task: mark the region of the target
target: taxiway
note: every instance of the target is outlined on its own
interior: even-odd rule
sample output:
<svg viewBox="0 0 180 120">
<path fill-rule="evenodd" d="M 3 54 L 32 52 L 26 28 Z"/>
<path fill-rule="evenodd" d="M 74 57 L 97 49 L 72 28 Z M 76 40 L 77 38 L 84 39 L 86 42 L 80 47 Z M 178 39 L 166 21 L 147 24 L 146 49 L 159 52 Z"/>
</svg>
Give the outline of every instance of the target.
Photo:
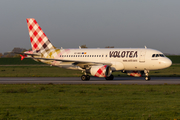
<svg viewBox="0 0 180 120">
<path fill-rule="evenodd" d="M 108 81 L 103 78 L 101 78 L 91 77 L 91 80 L 89 81 L 80 81 L 82 80 L 78 77 L 1 77 L 0 80 L 0 84 L 143 84 L 141 85 L 150 84 L 180 84 L 180 77 L 152 77 L 150 81 L 145 81 L 144 78 L 126 77 L 115 77 L 115 79 L 114 80 L 110 80 Z"/>
</svg>

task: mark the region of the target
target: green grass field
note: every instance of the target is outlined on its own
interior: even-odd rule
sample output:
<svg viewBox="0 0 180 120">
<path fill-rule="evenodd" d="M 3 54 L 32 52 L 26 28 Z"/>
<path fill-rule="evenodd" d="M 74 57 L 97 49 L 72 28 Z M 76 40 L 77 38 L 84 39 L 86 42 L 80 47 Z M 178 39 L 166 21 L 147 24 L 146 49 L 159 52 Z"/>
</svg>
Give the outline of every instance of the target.
<svg viewBox="0 0 180 120">
<path fill-rule="evenodd" d="M 0 77 L 79 77 L 83 74 L 81 73 L 83 72 L 74 70 L 69 70 L 57 67 L 43 66 L 0 66 Z M 150 76 L 172 76 L 177 77 L 175 76 L 180 76 L 180 65 L 172 65 L 172 66 L 166 69 L 153 71 L 150 71 Z M 118 72 L 114 72 L 113 75 L 117 77 L 118 76 L 128 76 L 124 73 Z"/>
<path fill-rule="evenodd" d="M 82 120 L 118 120 L 116 119 L 125 120 L 180 120 L 180 85 L 166 85 L 168 84 L 160 85 L 107 85 L 66 85 L 56 84 L 58 85 L 48 84 L 44 85 L 40 84 L 0 84 L 0 119 L 5 120 L 18 119 L 23 120 L 46 119 L 50 119 L 57 120 L 55 119 Z M 10 66 L 4 66 L 0 66 L 0 77 L 71 77 L 69 76 L 79 77 L 82 75 L 81 71 L 77 71 L 69 70 L 57 67 L 43 66 L 28 66 L 34 64 L 31 60 L 23 64 L 24 66 L 11 66 L 13 65 L 22 65 L 14 61 Z M 163 70 L 150 71 L 150 76 L 180 76 L 180 65 L 178 64 Z M 119 76 L 128 76 L 125 74 L 120 72 L 116 72 L 112 75 Z M 8 65 L 12 60 L 12 58 L 9 62 L 3 61 Z"/>
<path fill-rule="evenodd" d="M 0 65 L 33 65 L 31 64 L 35 65 L 40 64 L 42 65 L 44 63 L 33 61 L 35 60 L 29 59 L 25 59 L 21 61 L 21 58 L 0 58 Z"/>
<path fill-rule="evenodd" d="M 180 85 L 116 85 L 51 85 L 53 84 L 45 85 L 40 85 L 34 84 L 30 85 L 26 84 L 16 85 L 4 85 L 0 84 L 0 119 L 4 120 L 9 119 L 9 120 L 14 119 L 30 120 L 35 119 L 59 119 L 82 120 L 102 120 L 100 119 L 115 120 L 119 119 L 126 120 L 173 120 L 180 119 Z"/>
<path fill-rule="evenodd" d="M 0 77 L 75 77 L 83 75 L 81 71 L 69 70 L 57 67 L 45 66 L 1 66 L 0 69 Z"/>
<path fill-rule="evenodd" d="M 172 59 L 171 60 L 173 64 L 180 63 L 180 56 L 178 55 L 171 55 L 166 57 L 170 58 L 168 59 Z"/>
</svg>

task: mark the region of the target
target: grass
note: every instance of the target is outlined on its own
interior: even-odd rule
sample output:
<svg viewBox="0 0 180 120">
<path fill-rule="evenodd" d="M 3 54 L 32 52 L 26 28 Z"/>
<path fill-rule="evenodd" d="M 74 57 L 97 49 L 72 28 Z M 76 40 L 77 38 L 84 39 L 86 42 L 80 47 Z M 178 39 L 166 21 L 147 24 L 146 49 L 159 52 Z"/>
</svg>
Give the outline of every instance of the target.
<svg viewBox="0 0 180 120">
<path fill-rule="evenodd" d="M 180 95 L 180 85 L 166 85 L 168 84 L 160 85 L 54 85 L 51 83 L 45 85 L 37 84 L 0 84 L 0 119 L 4 120 L 13 119 L 25 119 L 29 120 L 36 119 L 55 119 L 84 120 L 99 120 L 103 119 L 112 120 L 120 119 L 125 120 L 176 120 L 180 119 L 180 101 L 179 103 Z M 82 75 L 81 71 L 74 71 L 56 67 L 44 66 L 0 66 L 0 77 L 68 77 L 72 76 L 79 77 Z M 150 76 L 180 76 L 180 64 L 176 65 L 173 65 L 167 69 L 155 71 L 150 71 Z M 115 72 L 114 75 L 117 76 L 127 76 L 126 74 L 119 72 Z M 23 65 L 31 64 L 31 62 L 28 62 Z"/>
<path fill-rule="evenodd" d="M 82 73 L 81 71 L 73 70 L 64 69 L 64 68 L 45 66 L 1 66 L 0 69 L 0 77 L 79 77 L 83 74 Z M 177 77 L 175 76 L 180 76 L 180 65 L 172 65 L 172 66 L 166 69 L 162 70 L 150 71 L 150 76 L 172 76 Z M 117 77 L 118 76 L 128 76 L 124 73 L 118 72 L 114 72 L 113 75 Z"/>
<path fill-rule="evenodd" d="M 180 95 L 180 85 L 52 85 L 54 84 L 46 85 L 36 85 L 21 84 L 17 85 L 0 85 L 0 119 L 59 119 L 79 119 L 77 120 L 83 119 L 92 120 L 109 119 L 136 120 L 159 120 L 170 119 L 168 120 L 180 119 L 180 101 L 179 103 Z"/>
<path fill-rule="evenodd" d="M 34 65 L 39 65 L 37 64 L 43 65 L 43 63 L 34 61 L 33 59 L 25 59 L 21 61 L 21 58 L 0 58 L 0 65 L 29 65 L 33 64 Z"/>
<path fill-rule="evenodd" d="M 167 68 L 162 70 L 150 71 L 150 76 L 161 76 L 159 77 L 163 76 L 167 76 L 174 77 L 180 76 L 180 65 L 179 64 L 177 65 L 171 65 L 171 67 Z"/>
<path fill-rule="evenodd" d="M 171 58 L 171 60 L 173 64 L 180 63 L 180 55 L 169 55 L 171 56 L 167 56 L 170 60 Z"/>
<path fill-rule="evenodd" d="M 82 75 L 82 72 L 81 71 L 69 70 L 57 67 L 45 66 L 1 66 L 0 69 L 0 77 L 78 77 Z"/>
</svg>

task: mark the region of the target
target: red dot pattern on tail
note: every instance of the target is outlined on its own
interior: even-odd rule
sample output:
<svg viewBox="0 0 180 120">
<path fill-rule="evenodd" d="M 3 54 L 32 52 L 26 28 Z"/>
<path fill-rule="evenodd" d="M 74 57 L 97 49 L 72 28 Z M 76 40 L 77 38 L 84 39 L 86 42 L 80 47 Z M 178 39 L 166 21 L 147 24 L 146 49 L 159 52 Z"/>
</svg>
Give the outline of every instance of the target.
<svg viewBox="0 0 180 120">
<path fill-rule="evenodd" d="M 31 43 L 32 49 L 33 50 L 50 49 L 54 48 L 54 47 L 50 42 L 45 34 L 42 30 L 38 23 L 37 22 L 34 18 L 27 18 L 27 20 L 26 18 L 27 22 L 29 33 Z"/>
</svg>

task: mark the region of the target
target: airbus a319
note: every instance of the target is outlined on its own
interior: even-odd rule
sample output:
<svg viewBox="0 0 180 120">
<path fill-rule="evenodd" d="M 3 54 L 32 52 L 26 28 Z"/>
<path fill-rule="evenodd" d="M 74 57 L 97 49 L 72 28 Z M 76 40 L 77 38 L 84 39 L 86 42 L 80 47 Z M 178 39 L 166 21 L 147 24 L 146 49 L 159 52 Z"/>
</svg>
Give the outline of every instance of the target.
<svg viewBox="0 0 180 120">
<path fill-rule="evenodd" d="M 101 48 L 93 49 L 95 48 L 87 49 L 81 49 L 80 47 L 76 49 L 62 49 L 64 48 L 59 49 L 53 46 L 37 22 L 34 18 L 27 18 L 27 23 L 32 49 L 32 51 L 27 51 L 21 54 L 21 61 L 25 58 L 31 58 L 35 60 L 35 61 L 39 61 L 47 64 L 64 68 L 68 69 L 79 70 L 83 71 L 84 74 L 80 77 L 83 81 L 90 80 L 89 74 L 93 76 L 99 77 L 103 77 L 107 80 L 113 80 L 114 78 L 111 72 L 120 71 L 126 73 L 131 76 L 138 77 L 145 76 L 145 80 L 150 80 L 149 71 L 154 70 L 164 69 L 170 67 L 172 63 L 170 59 L 166 57 L 163 53 L 159 51 L 154 49 L 144 48 Z"/>
</svg>

